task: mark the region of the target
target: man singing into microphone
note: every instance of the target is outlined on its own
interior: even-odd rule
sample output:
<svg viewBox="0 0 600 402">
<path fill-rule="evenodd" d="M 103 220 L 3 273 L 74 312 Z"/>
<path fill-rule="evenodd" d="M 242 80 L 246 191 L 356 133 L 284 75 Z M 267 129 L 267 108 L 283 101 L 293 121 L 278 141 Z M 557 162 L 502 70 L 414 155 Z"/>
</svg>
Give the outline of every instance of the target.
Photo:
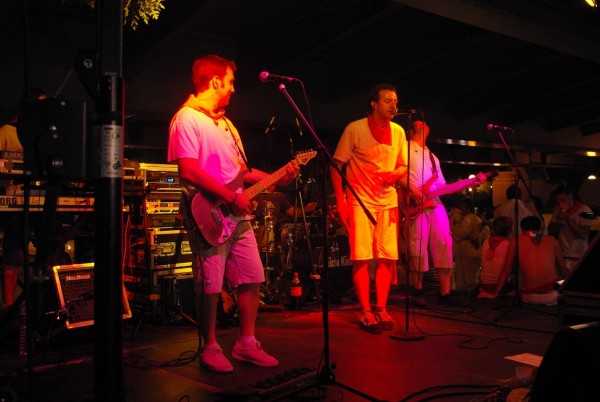
<svg viewBox="0 0 600 402">
<path fill-rule="evenodd" d="M 348 181 L 375 221 L 373 223 L 354 195 L 348 189 L 344 192 L 342 179 L 335 167 L 331 168 L 332 185 L 335 193 L 337 211 L 341 221 L 348 228 L 351 258 L 353 265 L 352 277 L 357 297 L 362 313 L 360 320 L 360 328 L 371 333 L 380 333 L 384 330 L 393 330 L 393 322 L 386 308 L 391 284 L 398 257 L 397 235 L 398 229 L 397 197 L 395 187 L 398 180 L 406 175 L 407 155 L 405 134 L 403 128 L 391 121 L 397 110 L 397 96 L 395 88 L 390 85 L 382 84 L 374 88 L 369 97 L 367 117 L 350 123 L 345 129 L 340 139 L 333 157 L 339 168 L 345 167 Z M 375 309 L 370 308 L 370 281 L 369 264 L 373 259 L 376 263 L 375 274 L 376 302 Z"/>
<path fill-rule="evenodd" d="M 195 91 L 172 119 L 169 130 L 168 161 L 178 163 L 179 176 L 184 193 L 203 195 L 207 198 L 220 200 L 226 204 L 232 215 L 242 217 L 251 213 L 251 202 L 242 192 L 241 183 L 236 179 L 248 169 L 240 136 L 231 121 L 225 117 L 225 109 L 234 91 L 234 74 L 236 67 L 234 62 L 215 55 L 208 55 L 194 61 L 192 72 L 192 79 Z M 275 367 L 279 362 L 264 351 L 255 337 L 255 325 L 259 304 L 259 284 L 265 280 L 263 267 L 250 221 L 241 219 L 222 244 L 210 246 L 203 238 L 187 203 L 182 199 L 180 205 L 184 218 L 184 224 L 190 235 L 190 245 L 194 254 L 193 269 L 196 296 L 195 303 L 197 317 L 199 324 L 199 338 L 202 347 L 199 359 L 202 366 L 217 372 L 231 372 L 233 367 L 217 342 L 216 331 L 217 302 L 225 278 L 239 291 L 237 300 L 240 322 L 240 336 L 233 348 L 232 354 L 235 359 L 262 367 Z M 299 166 L 295 160 L 285 166 L 286 174 L 275 184 L 288 185 L 299 174 Z M 267 173 L 254 168 L 242 177 L 246 183 L 255 183 L 267 177 Z"/>
</svg>

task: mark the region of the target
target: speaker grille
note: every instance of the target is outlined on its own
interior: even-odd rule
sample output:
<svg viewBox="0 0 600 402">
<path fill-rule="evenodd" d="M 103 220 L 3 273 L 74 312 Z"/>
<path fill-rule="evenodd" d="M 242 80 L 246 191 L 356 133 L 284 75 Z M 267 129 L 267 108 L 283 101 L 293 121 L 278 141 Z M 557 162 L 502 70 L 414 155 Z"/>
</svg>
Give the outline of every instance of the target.
<svg viewBox="0 0 600 402">
<path fill-rule="evenodd" d="M 67 315 L 66 325 L 67 329 L 75 328 L 94 324 L 94 263 L 85 263 L 79 264 L 59 266 L 53 266 L 53 270 L 60 309 L 66 311 Z M 123 318 L 129 318 L 132 316 L 131 311 L 124 287 L 123 288 Z"/>
</svg>

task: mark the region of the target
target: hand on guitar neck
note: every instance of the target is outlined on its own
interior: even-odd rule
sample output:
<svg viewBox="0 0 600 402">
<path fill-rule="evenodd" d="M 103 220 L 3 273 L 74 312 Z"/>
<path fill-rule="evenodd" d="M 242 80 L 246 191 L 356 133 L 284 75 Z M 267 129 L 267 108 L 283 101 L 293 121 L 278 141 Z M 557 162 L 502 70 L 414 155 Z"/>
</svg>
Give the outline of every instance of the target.
<svg viewBox="0 0 600 402">
<path fill-rule="evenodd" d="M 439 204 L 435 200 L 437 197 L 458 192 L 468 187 L 481 184 L 489 178 L 498 175 L 498 170 L 487 172 L 480 172 L 472 178 L 465 179 L 430 190 L 429 188 L 434 180 L 428 181 L 422 189 L 414 191 L 411 187 L 411 199 L 407 214 L 410 219 L 415 219 L 425 208 L 434 208 Z"/>
</svg>

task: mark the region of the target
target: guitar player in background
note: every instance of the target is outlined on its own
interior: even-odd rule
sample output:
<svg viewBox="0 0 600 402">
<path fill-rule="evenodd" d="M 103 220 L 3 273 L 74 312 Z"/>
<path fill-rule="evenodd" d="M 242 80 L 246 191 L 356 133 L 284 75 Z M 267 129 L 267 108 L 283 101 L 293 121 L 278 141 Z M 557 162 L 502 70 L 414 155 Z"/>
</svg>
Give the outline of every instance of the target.
<svg viewBox="0 0 600 402">
<path fill-rule="evenodd" d="M 267 173 L 248 166 L 239 134 L 231 121 L 225 117 L 225 110 L 233 93 L 236 67 L 235 62 L 216 55 L 207 55 L 193 61 L 192 80 L 195 91 L 175 114 L 169 127 L 168 161 L 177 163 L 184 194 L 190 194 L 191 204 L 181 203 L 185 227 L 190 233 L 190 245 L 194 254 L 193 267 L 196 294 L 195 305 L 199 327 L 200 365 L 216 372 L 231 372 L 234 368 L 223 352 L 216 339 L 216 319 L 219 296 L 225 279 L 238 290 L 237 301 L 240 322 L 239 337 L 233 348 L 232 355 L 235 359 L 261 367 L 276 367 L 279 361 L 267 353 L 255 337 L 255 325 L 260 301 L 259 292 L 260 283 L 265 280 L 263 268 L 252 227 L 249 221 L 243 218 L 251 212 L 251 201 L 244 195 L 241 181 L 248 183 L 258 183 L 270 177 Z M 211 208 L 206 224 L 216 214 L 224 209 L 228 211 L 227 217 L 232 216 L 241 218 L 230 234 L 216 242 L 202 230 L 203 223 L 198 224 L 194 202 L 198 196 L 213 199 L 220 208 Z M 275 183 L 284 186 L 292 182 L 299 173 L 299 163 L 294 160 L 278 171 L 281 177 Z"/>
<path fill-rule="evenodd" d="M 0 230 L 4 230 L 2 249 L 2 314 L 10 309 L 14 302 L 19 278 L 24 264 L 25 246 L 23 241 L 24 235 L 24 228 L 23 214 L 19 212 L 2 213 L 0 221 Z M 6 151 L 23 152 L 23 148 L 17 134 L 18 114 L 12 121 L 0 127 L 0 151 Z M 19 108 L 23 110 L 30 101 L 47 99 L 48 95 L 41 88 L 30 88 L 21 95 Z M 0 184 L 2 195 L 14 196 L 23 194 L 22 185 L 17 185 L 11 180 L 1 180 Z M 28 218 L 32 228 L 34 224 L 36 215 L 32 213 Z"/>
<path fill-rule="evenodd" d="M 486 175 L 480 173 L 474 178 L 448 185 L 441 170 L 439 160 L 426 145 L 430 130 L 425 121 L 414 120 L 409 130 L 410 147 L 409 192 L 410 204 L 416 206 L 411 208 L 405 204 L 406 196 L 406 189 L 400 187 L 398 193 L 401 206 L 401 212 L 405 216 L 404 225 L 408 219 L 408 252 L 409 278 L 414 291 L 413 299 L 415 304 L 423 306 L 427 303 L 423 290 L 423 274 L 429 270 L 431 265 L 436 271 L 439 281 L 439 294 L 437 300 L 438 304 L 451 305 L 464 305 L 465 301 L 459 299 L 451 291 L 453 262 L 452 245 L 452 239 L 448 214 L 439 197 L 427 198 L 427 194 L 434 190 L 441 191 L 445 187 L 450 188 L 442 194 L 448 194 L 459 191 L 471 185 L 480 183 L 486 179 Z"/>
</svg>

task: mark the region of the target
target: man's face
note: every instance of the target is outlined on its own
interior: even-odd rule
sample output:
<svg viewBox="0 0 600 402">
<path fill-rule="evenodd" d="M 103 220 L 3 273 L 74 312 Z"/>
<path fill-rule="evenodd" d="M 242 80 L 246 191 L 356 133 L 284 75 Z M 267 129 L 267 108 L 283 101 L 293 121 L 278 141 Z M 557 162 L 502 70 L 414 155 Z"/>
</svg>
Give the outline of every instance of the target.
<svg viewBox="0 0 600 402">
<path fill-rule="evenodd" d="M 217 78 L 218 85 L 216 89 L 217 94 L 219 98 L 219 102 L 218 103 L 220 107 L 224 107 L 228 105 L 230 100 L 231 95 L 235 92 L 234 83 L 235 79 L 234 74 L 231 68 L 228 68 L 225 76 L 221 78 Z"/>
<path fill-rule="evenodd" d="M 373 109 L 373 113 L 378 115 L 383 118 L 388 119 L 393 118 L 396 111 L 398 101 L 396 93 L 394 91 L 386 90 L 381 90 L 380 93 L 379 100 L 376 102 L 372 102 Z"/>
<path fill-rule="evenodd" d="M 423 142 L 426 142 L 427 139 L 429 134 L 429 128 L 427 124 L 425 122 L 421 121 L 415 121 L 412 125 L 412 134 L 423 138 Z"/>
</svg>

